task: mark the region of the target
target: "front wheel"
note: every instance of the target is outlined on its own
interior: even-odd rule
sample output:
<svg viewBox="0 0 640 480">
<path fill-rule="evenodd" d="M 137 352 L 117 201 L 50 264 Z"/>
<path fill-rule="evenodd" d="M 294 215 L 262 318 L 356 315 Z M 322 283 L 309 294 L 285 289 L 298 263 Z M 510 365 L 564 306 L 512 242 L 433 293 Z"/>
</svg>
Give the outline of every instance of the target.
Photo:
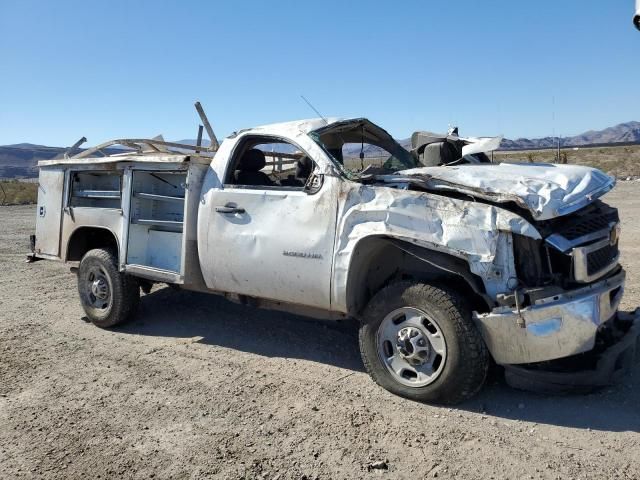
<svg viewBox="0 0 640 480">
<path fill-rule="evenodd" d="M 89 251 L 83 256 L 78 269 L 78 290 L 82 306 L 85 312 L 94 325 L 103 328 L 108 328 L 124 322 L 134 313 L 139 301 L 139 286 L 136 279 L 118 271 L 116 254 L 107 249 L 94 249 Z"/>
<path fill-rule="evenodd" d="M 414 400 L 434 403 L 455 404 L 473 396 L 484 384 L 489 365 L 489 356 L 484 342 L 471 317 L 471 313 L 461 295 L 447 288 L 423 283 L 399 282 L 385 287 L 372 298 L 365 310 L 359 336 L 362 358 L 366 369 L 376 383 L 395 394 Z"/>
</svg>

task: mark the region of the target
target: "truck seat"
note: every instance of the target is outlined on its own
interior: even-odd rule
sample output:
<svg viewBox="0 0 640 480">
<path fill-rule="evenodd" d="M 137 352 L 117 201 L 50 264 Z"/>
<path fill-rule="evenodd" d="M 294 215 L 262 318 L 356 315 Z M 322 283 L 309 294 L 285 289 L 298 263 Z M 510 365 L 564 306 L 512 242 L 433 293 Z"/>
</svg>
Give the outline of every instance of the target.
<svg viewBox="0 0 640 480">
<path fill-rule="evenodd" d="M 311 175 L 313 167 L 313 162 L 309 157 L 305 156 L 301 158 L 296 162 L 295 175 L 296 179 L 302 182 L 303 186 L 305 184 L 309 176 Z"/>
<path fill-rule="evenodd" d="M 255 149 L 250 149 L 245 152 L 238 163 L 234 174 L 235 184 L 242 185 L 252 185 L 273 186 L 274 184 L 271 180 L 265 173 L 260 170 L 265 167 L 266 163 L 264 154 L 261 150 Z"/>
<path fill-rule="evenodd" d="M 311 159 L 305 156 L 296 161 L 295 171 L 295 175 L 290 175 L 285 179 L 280 180 L 280 185 L 288 187 L 303 187 L 311 174 L 313 167 L 313 163 Z"/>
<path fill-rule="evenodd" d="M 425 166 L 431 166 L 446 165 L 455 161 L 461 157 L 461 152 L 458 152 L 455 146 L 451 143 L 445 140 L 445 141 L 427 144 L 424 148 L 423 154 L 421 156 L 421 163 Z"/>
</svg>

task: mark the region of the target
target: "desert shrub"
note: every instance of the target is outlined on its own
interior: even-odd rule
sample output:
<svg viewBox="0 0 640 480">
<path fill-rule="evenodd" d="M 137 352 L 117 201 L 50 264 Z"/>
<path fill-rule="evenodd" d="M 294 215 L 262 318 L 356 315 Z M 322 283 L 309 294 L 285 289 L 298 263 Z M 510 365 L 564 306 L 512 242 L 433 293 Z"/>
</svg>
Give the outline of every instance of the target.
<svg viewBox="0 0 640 480">
<path fill-rule="evenodd" d="M 10 181 L 4 181 L 0 182 L 0 205 L 19 205 L 36 203 L 37 199 L 37 183 L 30 183 L 20 182 L 16 180 L 12 180 Z"/>
</svg>

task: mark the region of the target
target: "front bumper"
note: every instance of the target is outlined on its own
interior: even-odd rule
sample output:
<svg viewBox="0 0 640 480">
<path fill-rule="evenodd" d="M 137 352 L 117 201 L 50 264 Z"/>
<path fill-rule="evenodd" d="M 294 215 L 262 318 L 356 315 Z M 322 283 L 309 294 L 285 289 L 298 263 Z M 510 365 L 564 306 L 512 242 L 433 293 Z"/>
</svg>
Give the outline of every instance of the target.
<svg viewBox="0 0 640 480">
<path fill-rule="evenodd" d="M 593 351 L 558 360 L 523 366 L 519 365 L 505 365 L 505 379 L 510 386 L 520 389 L 550 394 L 588 392 L 596 388 L 616 383 L 640 361 L 640 308 L 632 313 L 617 312 L 616 318 L 606 323 L 606 331 L 602 333 Z"/>
<path fill-rule="evenodd" d="M 500 307 L 487 314 L 474 313 L 474 319 L 481 332 L 489 350 L 497 364 L 520 364 L 540 362 L 567 357 L 592 350 L 594 347 L 598 330 L 616 314 L 623 292 L 625 274 L 622 270 L 617 274 L 588 286 L 551 297 L 537 300 L 534 304 L 518 311 L 507 307 Z"/>
</svg>

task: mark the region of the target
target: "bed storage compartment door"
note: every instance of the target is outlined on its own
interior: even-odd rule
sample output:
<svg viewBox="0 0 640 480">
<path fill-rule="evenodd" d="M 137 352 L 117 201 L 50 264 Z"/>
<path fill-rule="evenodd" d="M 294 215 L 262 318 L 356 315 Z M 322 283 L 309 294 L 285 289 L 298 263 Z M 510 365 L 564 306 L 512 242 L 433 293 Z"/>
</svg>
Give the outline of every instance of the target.
<svg viewBox="0 0 640 480">
<path fill-rule="evenodd" d="M 153 267 L 176 272 L 180 272 L 181 268 L 182 233 L 165 231 L 161 231 L 150 229 L 148 240 L 148 263 Z"/>
<path fill-rule="evenodd" d="M 53 169 L 41 168 L 39 174 L 38 195 L 36 215 L 36 237 L 35 254 L 41 254 L 50 255 L 58 257 L 60 248 L 60 235 L 63 204 L 64 178 L 64 170 L 60 169 Z"/>
<path fill-rule="evenodd" d="M 147 171 L 133 170 L 129 234 L 127 254 L 127 264 L 154 268 L 183 275 L 182 263 L 184 251 L 183 228 L 186 188 L 186 171 L 171 172 L 163 171 Z"/>
</svg>

